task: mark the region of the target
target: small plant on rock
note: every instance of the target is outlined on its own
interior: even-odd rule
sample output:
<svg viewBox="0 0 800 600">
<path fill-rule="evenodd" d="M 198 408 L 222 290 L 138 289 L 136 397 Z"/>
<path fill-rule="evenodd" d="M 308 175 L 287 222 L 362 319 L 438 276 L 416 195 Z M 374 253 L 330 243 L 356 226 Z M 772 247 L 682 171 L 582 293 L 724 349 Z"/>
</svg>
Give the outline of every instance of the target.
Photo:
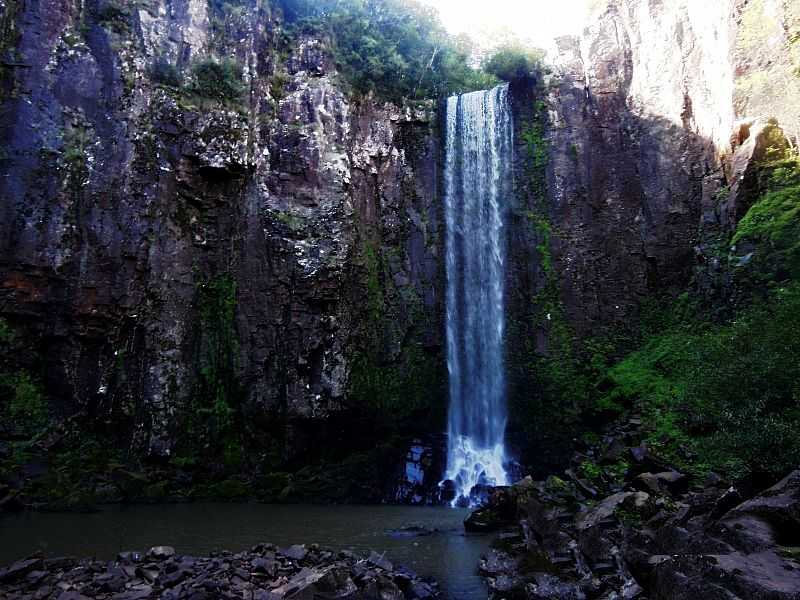
<svg viewBox="0 0 800 600">
<path fill-rule="evenodd" d="M 242 66 L 232 59 L 225 59 L 218 61 L 214 59 L 206 59 L 194 65 L 191 72 L 192 80 L 188 87 L 189 91 L 201 97 L 223 102 L 228 101 L 234 101 L 240 98 L 244 92 L 244 86 L 242 82 Z"/>
</svg>

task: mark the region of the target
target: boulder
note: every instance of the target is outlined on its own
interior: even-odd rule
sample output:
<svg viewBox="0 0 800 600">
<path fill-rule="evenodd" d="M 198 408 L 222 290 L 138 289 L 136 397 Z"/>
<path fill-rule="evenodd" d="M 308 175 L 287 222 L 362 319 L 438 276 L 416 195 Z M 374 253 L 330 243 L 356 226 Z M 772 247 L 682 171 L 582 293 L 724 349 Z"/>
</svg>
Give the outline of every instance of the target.
<svg viewBox="0 0 800 600">
<path fill-rule="evenodd" d="M 688 488 L 688 478 L 682 473 L 675 471 L 664 471 L 655 474 L 648 472 L 643 473 L 637 476 L 634 480 L 634 485 L 641 490 L 652 493 L 659 494 L 669 493 L 674 494 L 679 494 L 685 492 Z"/>
<path fill-rule="evenodd" d="M 170 546 L 156 546 L 149 549 L 147 556 L 151 559 L 156 560 L 165 560 L 174 556 L 176 552 L 174 548 Z"/>
<path fill-rule="evenodd" d="M 601 500 L 598 504 L 580 514 L 577 520 L 577 528 L 580 530 L 586 530 L 596 526 L 613 516 L 616 510 L 627 500 L 634 497 L 634 493 L 630 492 L 619 492 Z"/>
</svg>

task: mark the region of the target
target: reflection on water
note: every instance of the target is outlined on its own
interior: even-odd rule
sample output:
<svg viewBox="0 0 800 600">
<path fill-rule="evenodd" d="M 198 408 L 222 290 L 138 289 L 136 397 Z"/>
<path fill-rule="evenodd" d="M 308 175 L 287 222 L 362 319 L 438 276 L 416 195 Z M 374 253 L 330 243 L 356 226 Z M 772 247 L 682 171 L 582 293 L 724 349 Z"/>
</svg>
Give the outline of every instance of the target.
<svg viewBox="0 0 800 600">
<path fill-rule="evenodd" d="M 216 550 L 242 551 L 259 542 L 269 542 L 282 546 L 298 543 L 314 543 L 337 549 L 348 549 L 361 554 L 374 550 L 422 575 L 436 577 L 449 598 L 468 599 L 486 598 L 486 589 L 476 570 L 480 555 L 485 552 L 492 538 L 464 534 L 462 524 L 467 511 L 439 507 L 262 505 L 256 504 L 187 504 L 150 506 L 110 507 L 96 514 L 63 514 L 29 513 L 0 518 L 0 563 L 5 564 L 39 550 L 51 555 L 93 556 L 101 559 L 112 558 L 121 550 L 145 550 L 151 546 L 161 544 L 171 545 L 183 554 L 204 554 Z M 436 529 L 432 534 L 418 535 Z"/>
</svg>

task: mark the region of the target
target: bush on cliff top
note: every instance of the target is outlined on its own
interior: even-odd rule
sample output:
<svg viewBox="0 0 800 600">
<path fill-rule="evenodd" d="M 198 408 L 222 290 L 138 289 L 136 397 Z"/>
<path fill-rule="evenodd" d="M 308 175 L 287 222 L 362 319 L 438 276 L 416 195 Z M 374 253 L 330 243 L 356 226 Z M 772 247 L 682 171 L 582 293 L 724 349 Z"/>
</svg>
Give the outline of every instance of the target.
<svg viewBox="0 0 800 600">
<path fill-rule="evenodd" d="M 281 5 L 286 19 L 297 31 L 321 35 L 333 40 L 334 57 L 338 68 L 358 94 L 374 93 L 380 97 L 396 101 L 402 98 L 427 98 L 492 87 L 497 79 L 469 65 L 471 50 L 467 41 L 449 36 L 439 20 L 438 13 L 430 7 L 410 0 L 282 0 Z"/>
<path fill-rule="evenodd" d="M 508 44 L 497 49 L 483 64 L 483 69 L 488 73 L 504 81 L 512 81 L 531 77 L 542 70 L 542 64 L 544 57 L 544 52 L 538 49 L 525 47 L 519 44 Z"/>
</svg>

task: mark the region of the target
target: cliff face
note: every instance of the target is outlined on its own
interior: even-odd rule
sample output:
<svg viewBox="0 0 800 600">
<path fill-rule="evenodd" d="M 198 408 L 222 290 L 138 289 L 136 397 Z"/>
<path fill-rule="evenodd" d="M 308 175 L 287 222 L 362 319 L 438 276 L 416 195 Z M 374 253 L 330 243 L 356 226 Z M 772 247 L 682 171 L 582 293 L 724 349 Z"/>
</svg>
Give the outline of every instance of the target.
<svg viewBox="0 0 800 600">
<path fill-rule="evenodd" d="M 519 86 L 514 91 L 517 131 L 516 174 L 519 196 L 511 227 L 509 364 L 511 369 L 512 436 L 528 462 L 548 468 L 566 458 L 558 455 L 574 432 L 584 406 L 597 400 L 596 374 L 587 376 L 580 363 L 626 351 L 638 333 L 642 305 L 694 286 L 716 311 L 736 297 L 734 265 L 747 263 L 754 249 L 745 247 L 738 256 L 729 255 L 731 234 L 758 196 L 758 166 L 775 140 L 768 119 L 776 116 L 790 135 L 800 107 L 794 91 L 798 84 L 797 3 L 765 0 L 719 2 L 606 0 L 598 2 L 581 36 L 560 38 L 552 72 L 531 88 Z"/>
<path fill-rule="evenodd" d="M 289 34 L 269 2 L 150 0 L 133 5 L 113 0 L 27 2 L 0 0 L 3 111 L 0 115 L 0 314 L 13 336 L 0 336 L 3 352 L 0 372 L 24 372 L 40 382 L 52 409 L 61 415 L 80 414 L 97 428 L 107 428 L 135 455 L 170 456 L 185 440 L 241 446 L 275 464 L 302 465 L 324 448 L 372 444 L 382 417 L 411 422 L 404 434 L 441 429 L 444 403 L 443 282 L 439 112 L 433 102 L 402 105 L 352 98 L 333 66 L 326 40 Z M 517 197 L 509 226 L 509 354 L 513 398 L 531 398 L 529 355 L 552 356 L 566 329 L 580 342 L 634 330 L 642 301 L 663 291 L 683 289 L 699 268 L 713 281 L 721 268 L 714 237 L 731 230 L 753 200 L 748 168 L 763 149 L 757 124 L 774 115 L 795 135 L 800 121 L 796 3 L 790 0 L 656 1 L 615 0 L 598 3 L 590 26 L 578 38 L 561 38 L 554 71 L 536 86 L 513 84 Z M 224 58 L 241 70 L 242 94 L 216 98 L 191 82 L 207 57 Z"/>
<path fill-rule="evenodd" d="M 367 100 L 353 105 L 335 74 L 323 41 L 304 37 L 286 43 L 279 19 L 262 1 L 220 9 L 205 0 L 159 0 L 135 5 L 107 1 L 0 2 L 3 42 L 2 178 L 0 182 L 0 311 L 15 335 L 6 366 L 39 376 L 54 408 L 64 415 L 80 411 L 98 422 L 113 422 L 132 451 L 154 455 L 170 454 L 194 413 L 234 414 L 270 450 L 289 458 L 304 448 L 303 423 L 362 406 L 347 405 L 349 396 L 379 408 L 381 398 L 370 397 L 372 372 L 389 373 L 400 382 L 420 370 L 440 375 L 441 291 L 436 122 L 432 105 L 398 106 Z M 210 55 L 232 58 L 242 69 L 245 89 L 238 100 L 213 100 L 184 88 L 159 84 L 158 68 L 184 72 Z"/>
<path fill-rule="evenodd" d="M 756 156 L 735 156 L 749 133 L 739 139 L 733 134 L 739 120 L 752 124 L 776 116 L 788 134 L 793 134 L 800 106 L 797 101 L 799 50 L 791 41 L 798 19 L 795 3 L 775 0 L 729 1 L 711 3 L 618 1 L 597 3 L 591 22 L 580 38 L 560 38 L 556 69 L 546 100 L 549 113 L 547 137 L 551 158 L 548 168 L 549 211 L 554 231 L 552 253 L 567 318 L 582 338 L 634 326 L 640 302 L 652 294 L 686 286 L 695 264 L 707 262 L 702 242 L 721 231 L 731 232 L 754 198 L 735 193 L 743 172 Z"/>
</svg>

